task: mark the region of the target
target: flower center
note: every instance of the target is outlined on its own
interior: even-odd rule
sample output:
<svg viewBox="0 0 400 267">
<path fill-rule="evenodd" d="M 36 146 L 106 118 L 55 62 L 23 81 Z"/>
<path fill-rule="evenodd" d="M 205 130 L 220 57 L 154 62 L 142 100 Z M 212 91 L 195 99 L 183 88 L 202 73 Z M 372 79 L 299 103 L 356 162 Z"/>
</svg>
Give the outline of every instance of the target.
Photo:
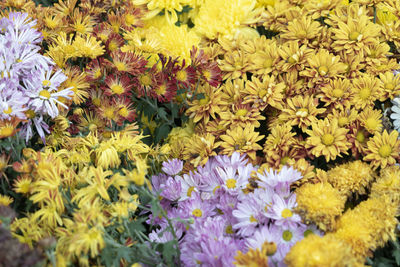
<svg viewBox="0 0 400 267">
<path fill-rule="evenodd" d="M 291 210 L 287 208 L 286 208 L 282 210 L 281 215 L 283 218 L 288 218 L 292 217 L 293 214 Z"/>
<path fill-rule="evenodd" d="M 327 74 L 328 72 L 328 68 L 325 66 L 320 66 L 318 69 L 319 74 L 323 76 Z"/>
<path fill-rule="evenodd" d="M 272 67 L 273 63 L 273 60 L 270 58 L 266 59 L 263 63 L 263 67 L 265 68 L 269 68 Z"/>
<path fill-rule="evenodd" d="M 356 135 L 357 142 L 358 140 L 361 144 L 362 143 L 365 141 L 365 136 L 363 132 L 362 131 L 358 131 Z"/>
<path fill-rule="evenodd" d="M 182 82 L 187 80 L 187 74 L 185 70 L 179 70 L 176 74 L 176 78 L 178 81 L 182 81 Z"/>
<path fill-rule="evenodd" d="M 10 105 L 8 108 L 8 109 L 3 110 L 4 113 L 7 114 L 11 114 L 12 110 L 13 111 Z"/>
<path fill-rule="evenodd" d="M 299 32 L 298 30 L 297 37 L 300 38 L 305 38 L 307 36 L 307 32 L 304 30 L 300 30 Z"/>
<path fill-rule="evenodd" d="M 7 125 L 1 128 L 0 129 L 0 136 L 4 137 L 8 137 L 12 135 L 14 131 L 14 128 L 11 126 L 7 126 Z"/>
<path fill-rule="evenodd" d="M 355 41 L 359 39 L 358 38 L 362 35 L 358 32 L 356 31 L 354 31 L 349 34 L 349 38 L 351 41 Z"/>
<path fill-rule="evenodd" d="M 111 52 L 116 50 L 118 49 L 118 45 L 116 41 L 113 40 L 112 42 L 111 40 L 108 46 L 108 48 Z M 125 67 L 126 66 L 122 63 L 118 63 L 115 65 L 120 64 L 121 64 Z M 118 65 L 117 68 L 118 70 Z"/>
<path fill-rule="evenodd" d="M 151 77 L 147 74 L 143 74 L 145 75 L 141 75 L 139 79 L 141 84 L 145 86 L 150 86 L 152 83 Z"/>
<path fill-rule="evenodd" d="M 196 217 L 201 217 L 202 215 L 202 211 L 199 209 L 195 209 L 192 211 L 192 215 Z"/>
<path fill-rule="evenodd" d="M 119 95 L 123 93 L 124 92 L 124 88 L 119 84 L 115 84 L 111 86 L 111 88 L 112 92 Z"/>
<path fill-rule="evenodd" d="M 280 161 L 281 164 L 284 165 L 285 165 L 290 158 L 288 156 L 284 156 Z"/>
<path fill-rule="evenodd" d="M 328 134 L 324 134 L 322 137 L 322 143 L 327 146 L 329 146 L 333 144 L 334 140 L 334 136 L 332 134 L 326 133 Z"/>
<path fill-rule="evenodd" d="M 291 56 L 290 56 L 287 61 L 291 64 L 293 64 L 297 62 L 299 60 L 297 58 L 299 57 L 295 54 Z"/>
<path fill-rule="evenodd" d="M 385 144 L 380 147 L 378 153 L 379 151 L 379 155 L 385 158 L 385 157 L 389 157 L 391 154 L 392 153 L 392 149 L 390 145 L 386 144 Z"/>
<path fill-rule="evenodd" d="M 128 109 L 125 107 L 123 107 L 119 109 L 118 114 L 123 117 L 127 117 L 129 113 Z"/>
<path fill-rule="evenodd" d="M 115 111 L 113 108 L 107 108 L 106 110 L 105 108 L 104 115 L 105 117 L 109 119 L 111 119 L 115 118 L 114 110 Z"/>
<path fill-rule="evenodd" d="M 95 106 L 99 107 L 101 103 L 101 100 L 98 98 L 94 98 L 92 101 L 92 102 Z"/>
<path fill-rule="evenodd" d="M 200 105 L 205 105 L 209 103 L 210 98 L 206 95 L 205 94 L 204 98 L 200 99 L 199 102 Z"/>
<path fill-rule="evenodd" d="M 388 90 L 393 90 L 395 87 L 394 83 L 390 82 L 386 83 L 385 84 L 385 88 Z"/>
<path fill-rule="evenodd" d="M 370 96 L 371 94 L 371 90 L 368 88 L 362 88 L 359 93 L 360 98 L 363 100 L 367 100 Z"/>
<path fill-rule="evenodd" d="M 227 189 L 232 189 L 236 188 L 236 180 L 231 178 L 232 179 L 227 179 L 226 182 L 226 186 L 229 188 Z"/>
<path fill-rule="evenodd" d="M 241 109 L 237 110 L 237 111 L 235 115 L 238 116 L 245 116 L 248 112 L 248 110 L 244 109 Z"/>
<path fill-rule="evenodd" d="M 308 109 L 302 108 L 301 108 L 296 112 L 296 116 L 304 118 L 308 116 Z"/>
<path fill-rule="evenodd" d="M 119 72 L 120 71 L 126 71 L 127 69 L 126 64 L 125 64 L 122 62 L 116 62 L 115 65 Z"/>
<path fill-rule="evenodd" d="M 83 34 L 85 33 L 85 26 L 82 24 L 80 23 L 75 25 L 75 30 L 80 33 Z"/>
<path fill-rule="evenodd" d="M 101 73 L 102 74 L 100 69 L 99 69 L 97 70 L 96 70 L 94 74 L 94 78 L 97 79 L 101 77 Z"/>
<path fill-rule="evenodd" d="M 193 186 L 192 186 L 188 188 L 187 195 L 189 197 L 191 197 L 193 190 L 194 192 L 195 187 Z"/>
<path fill-rule="evenodd" d="M 342 89 L 335 89 L 332 91 L 332 95 L 337 98 L 339 98 L 343 96 L 344 92 Z"/>
<path fill-rule="evenodd" d="M 258 222 L 258 221 L 252 214 L 249 220 L 251 221 L 249 222 Z"/>
<path fill-rule="evenodd" d="M 233 234 L 234 233 L 233 230 L 232 225 L 228 225 L 225 230 L 225 233 L 228 234 Z"/>
<path fill-rule="evenodd" d="M 159 87 L 155 90 L 158 95 L 164 95 L 166 93 L 167 87 L 165 84 L 160 84 L 162 85 L 158 86 Z"/>
<path fill-rule="evenodd" d="M 312 230 L 308 229 L 303 233 L 304 237 L 306 237 L 311 234 L 315 234 L 314 233 Z"/>
<path fill-rule="evenodd" d="M 39 92 L 39 96 L 41 96 L 47 99 L 49 99 L 51 96 L 50 92 L 47 90 L 42 90 Z"/>
<path fill-rule="evenodd" d="M 371 130 L 376 130 L 379 124 L 379 122 L 373 118 L 368 118 L 366 121 L 366 127 Z"/>
<path fill-rule="evenodd" d="M 288 230 L 285 230 L 282 234 L 282 236 L 283 240 L 287 241 L 287 242 L 291 240 L 293 236 L 292 232 Z"/>
<path fill-rule="evenodd" d="M 25 116 L 26 114 L 27 118 L 31 119 L 35 117 L 35 113 L 32 109 L 28 109 L 30 110 L 25 111 Z"/>
</svg>

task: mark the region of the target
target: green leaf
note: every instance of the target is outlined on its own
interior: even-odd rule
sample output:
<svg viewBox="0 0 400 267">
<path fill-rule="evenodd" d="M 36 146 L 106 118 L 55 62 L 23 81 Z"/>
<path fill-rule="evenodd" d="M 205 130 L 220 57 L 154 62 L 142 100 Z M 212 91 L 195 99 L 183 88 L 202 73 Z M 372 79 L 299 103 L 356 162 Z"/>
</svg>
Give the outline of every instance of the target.
<svg viewBox="0 0 400 267">
<path fill-rule="evenodd" d="M 157 128 L 156 131 L 155 142 L 158 143 L 163 139 L 165 139 L 168 135 L 170 131 L 170 126 L 168 124 L 164 124 L 160 126 L 162 127 Z"/>
<path fill-rule="evenodd" d="M 400 250 L 394 250 L 392 254 L 394 257 L 397 265 L 399 266 L 400 264 Z"/>
</svg>

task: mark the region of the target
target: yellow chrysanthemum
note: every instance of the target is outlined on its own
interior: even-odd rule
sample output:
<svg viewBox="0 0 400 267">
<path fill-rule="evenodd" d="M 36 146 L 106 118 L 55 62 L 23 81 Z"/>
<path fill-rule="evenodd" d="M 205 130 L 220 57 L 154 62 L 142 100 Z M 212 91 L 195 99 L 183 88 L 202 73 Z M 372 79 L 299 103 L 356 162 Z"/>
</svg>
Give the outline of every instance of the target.
<svg viewBox="0 0 400 267">
<path fill-rule="evenodd" d="M 337 109 L 342 107 L 349 106 L 350 102 L 352 98 L 353 92 L 351 89 L 351 84 L 349 79 L 336 79 L 334 80 L 330 80 L 329 83 L 321 87 L 321 92 L 319 95 L 321 101 L 325 102 L 325 106 L 331 106 Z"/>
<path fill-rule="evenodd" d="M 324 112 L 326 108 L 318 108 L 318 100 L 312 96 L 305 96 L 299 95 L 292 98 L 287 99 L 287 102 L 278 118 L 280 121 L 289 123 L 293 126 L 297 126 L 303 130 L 303 131 L 307 129 L 311 124 L 317 121 L 316 116 Z"/>
<path fill-rule="evenodd" d="M 394 73 L 390 71 L 383 74 L 380 74 L 379 77 L 383 84 L 383 91 L 381 95 L 379 100 L 383 102 L 387 99 L 392 99 L 397 96 L 400 95 L 400 76 L 398 75 L 394 75 Z"/>
<path fill-rule="evenodd" d="M 351 247 L 344 242 L 337 238 L 332 234 L 328 234 L 322 237 L 314 234 L 308 236 L 294 245 L 286 256 L 285 259 L 285 263 L 290 267 L 317 267 L 328 266 L 332 267 L 351 266 L 356 266 L 357 262 L 352 253 Z"/>
<path fill-rule="evenodd" d="M 212 87 L 207 84 L 198 88 L 198 93 L 203 94 L 203 98 L 199 99 L 195 99 L 188 103 L 190 107 L 186 111 L 190 118 L 193 118 L 193 122 L 197 122 L 203 119 L 206 124 L 210 119 L 210 117 L 216 118 L 216 114 L 220 112 L 219 102 L 221 95 L 219 90 L 217 91 Z"/>
<path fill-rule="evenodd" d="M 342 107 L 344 108 L 340 109 L 332 109 L 332 113 L 328 114 L 327 118 L 332 121 L 335 117 L 338 121 L 338 126 L 340 127 L 344 127 L 349 125 L 354 122 L 357 118 L 358 114 L 357 110 L 353 108 L 350 109 Z"/>
<path fill-rule="evenodd" d="M 13 201 L 13 198 L 9 197 L 10 196 L 2 195 L 0 193 L 0 205 L 6 206 L 10 205 Z"/>
<path fill-rule="evenodd" d="M 159 13 L 164 10 L 167 11 L 167 17 L 170 17 L 168 16 L 168 12 L 171 12 L 172 16 L 172 21 L 175 22 L 177 21 L 177 13 L 175 12 L 179 12 L 182 11 L 183 7 L 187 5 L 191 5 L 191 6 L 195 5 L 193 0 L 132 0 L 132 3 L 136 5 L 146 5 L 149 12 L 146 13 L 146 17 L 147 19 L 151 18 L 155 16 Z"/>
<path fill-rule="evenodd" d="M 263 245 L 261 249 L 254 249 L 250 248 L 246 254 L 245 252 L 245 254 L 240 251 L 238 251 L 236 257 L 235 255 L 235 260 L 234 265 L 238 267 L 268 267 L 268 259 L 267 254 L 268 252 L 266 246 Z"/>
<path fill-rule="evenodd" d="M 317 122 L 312 124 L 312 130 L 307 130 L 305 131 L 309 136 L 306 141 L 306 148 L 310 150 L 310 153 L 317 157 L 321 156 L 325 156 L 327 162 L 331 160 L 335 160 L 337 156 L 340 156 L 340 154 L 348 154 L 347 151 L 350 147 L 350 143 L 347 141 L 346 136 L 348 129 L 343 128 L 339 127 L 337 119 L 330 120 L 326 119 L 322 120 L 318 120 Z"/>
<path fill-rule="evenodd" d="M 374 77 L 370 75 L 364 75 L 352 81 L 353 98 L 351 102 L 358 109 L 363 109 L 367 106 L 373 106 L 374 101 L 378 99 L 382 90 L 382 84 L 379 79 Z"/>
<path fill-rule="evenodd" d="M 358 160 L 356 161 L 343 164 L 331 169 L 326 173 L 327 181 L 342 194 L 349 196 L 354 193 L 361 194 L 365 194 L 367 187 L 368 189 L 370 184 L 375 178 L 375 174 L 370 165 L 364 162 Z"/>
<path fill-rule="evenodd" d="M 368 107 L 360 112 L 358 119 L 360 123 L 369 133 L 373 134 L 377 132 L 381 132 L 382 128 L 383 128 L 382 119 L 382 114 L 381 110 L 377 110 L 373 109 L 373 107 L 368 106 Z"/>
<path fill-rule="evenodd" d="M 370 162 L 373 167 L 376 168 L 380 167 L 384 168 L 387 166 L 394 165 L 399 158 L 400 148 L 400 141 L 398 138 L 398 132 L 394 129 L 389 135 L 385 129 L 382 134 L 378 132 L 368 141 L 367 146 L 366 155 L 363 159 Z"/>
<path fill-rule="evenodd" d="M 280 36 L 284 41 L 289 40 L 294 40 L 303 44 L 306 44 L 317 36 L 322 27 L 321 27 L 320 23 L 314 20 L 309 16 L 304 16 L 295 19 L 289 22 L 287 28 L 283 30 L 282 34 Z"/>
<path fill-rule="evenodd" d="M 299 214 L 308 222 L 313 222 L 321 229 L 325 231 L 335 229 L 335 219 L 342 214 L 346 199 L 339 191 L 326 182 L 316 183 L 318 184 L 307 183 L 303 185 L 296 190 L 296 198 L 298 205 L 296 209 Z"/>
<path fill-rule="evenodd" d="M 218 143 L 223 149 L 221 153 L 231 155 L 235 151 L 242 153 L 246 153 L 252 160 L 256 160 L 256 151 L 263 149 L 257 142 L 264 138 L 264 135 L 260 135 L 255 130 L 254 126 L 248 125 L 243 128 L 239 126 L 233 126 L 227 130 L 225 135 L 221 135 L 222 141 Z"/>
<path fill-rule="evenodd" d="M 307 58 L 311 55 L 313 50 L 308 48 L 307 45 L 301 45 L 301 47 L 297 41 L 288 41 L 279 46 L 278 52 L 281 58 L 284 59 L 278 62 L 277 68 L 283 72 L 291 72 L 289 71 L 295 72 L 300 71 L 304 69 L 307 62 Z"/>
<path fill-rule="evenodd" d="M 195 135 L 188 139 L 185 143 L 185 149 L 183 153 L 183 159 L 190 161 L 196 168 L 199 165 L 204 165 L 208 161 L 209 157 L 218 155 L 215 150 L 219 145 L 215 141 L 215 136 L 208 133 L 202 136 L 200 135 Z"/>
</svg>

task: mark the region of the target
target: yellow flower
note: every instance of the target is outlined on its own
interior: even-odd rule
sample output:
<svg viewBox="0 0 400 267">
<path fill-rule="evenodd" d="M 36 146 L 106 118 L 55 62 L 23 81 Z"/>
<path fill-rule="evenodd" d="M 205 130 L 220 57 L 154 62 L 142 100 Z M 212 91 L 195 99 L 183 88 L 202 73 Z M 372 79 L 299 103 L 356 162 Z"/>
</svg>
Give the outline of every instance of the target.
<svg viewBox="0 0 400 267">
<path fill-rule="evenodd" d="M 361 195 L 366 194 L 366 189 L 369 188 L 370 184 L 375 178 L 375 174 L 370 165 L 367 163 L 366 163 L 359 160 L 339 165 L 327 171 L 326 175 L 327 177 L 327 181 L 343 195 L 350 196 L 354 193 Z"/>
<path fill-rule="evenodd" d="M 27 176 L 21 176 L 23 177 L 19 177 L 14 183 L 14 191 L 18 193 L 24 194 L 28 194 L 30 192 L 31 188 L 32 179 Z"/>
<path fill-rule="evenodd" d="M 71 16 L 72 22 L 69 26 L 74 31 L 78 34 L 83 35 L 89 34 L 93 31 L 93 27 L 95 24 L 94 20 L 92 18 L 89 14 L 85 14 L 81 13 L 78 9 L 75 9 L 73 15 Z"/>
<path fill-rule="evenodd" d="M 361 266 L 362 261 L 358 262 L 354 257 L 350 246 L 333 235 L 332 234 L 328 234 L 322 237 L 314 234 L 311 234 L 294 245 L 286 256 L 284 262 L 290 267 L 317 267 L 328 266 L 332 267 L 349 266 L 356 266 L 357 262 Z"/>
<path fill-rule="evenodd" d="M 278 53 L 283 60 L 280 60 L 277 64 L 277 68 L 283 72 L 296 72 L 304 69 L 307 62 L 307 58 L 312 54 L 313 50 L 308 48 L 307 45 L 299 45 L 299 42 L 295 41 L 288 41 L 280 45 L 278 49 Z"/>
<path fill-rule="evenodd" d="M 0 193 L 0 205 L 6 206 L 10 205 L 13 201 L 13 198 L 9 197 L 10 196 L 2 195 Z"/>
<path fill-rule="evenodd" d="M 189 5 L 193 5 L 194 0 L 132 0 L 131 2 L 135 5 L 146 5 L 149 12 L 146 13 L 146 17 L 147 19 L 151 18 L 155 16 L 159 13 L 164 10 L 167 11 L 166 14 L 168 18 L 169 16 L 169 12 L 171 12 L 172 16 L 172 21 L 174 24 L 177 20 L 177 13 L 175 12 L 180 12 L 184 6 Z"/>
<path fill-rule="evenodd" d="M 238 251 L 236 256 L 234 257 L 236 261 L 234 263 L 235 266 L 240 267 L 268 267 L 267 247 L 263 245 L 260 250 L 259 248 L 255 249 L 250 248 L 246 254 L 245 254 L 240 251 Z"/>
<path fill-rule="evenodd" d="M 85 72 L 82 72 L 77 66 L 71 67 L 67 67 L 63 69 L 65 75 L 69 78 L 61 85 L 65 88 L 71 88 L 71 90 L 75 93 L 72 97 L 72 101 L 77 105 L 82 103 L 87 99 L 89 95 L 88 92 L 87 92 L 90 86 L 86 81 L 86 76 Z"/>
<path fill-rule="evenodd" d="M 118 153 L 116 148 L 114 146 L 112 140 L 107 140 L 109 141 L 104 141 L 100 143 L 99 147 L 94 150 L 96 154 L 96 164 L 98 167 L 102 167 L 103 169 L 114 168 L 118 168 L 118 167 L 121 163 L 120 157 Z"/>
<path fill-rule="evenodd" d="M 336 109 L 344 107 L 349 106 L 351 100 L 353 96 L 353 92 L 351 89 L 351 84 L 349 79 L 333 79 L 335 80 L 330 80 L 328 84 L 321 86 L 321 92 L 318 96 L 320 97 L 321 101 L 325 102 L 325 106 L 330 106 L 330 105 Z"/>
<path fill-rule="evenodd" d="M 285 83 L 279 83 L 276 81 L 274 76 L 263 75 L 260 81 L 256 76 L 252 77 L 251 81 L 247 81 L 243 94 L 245 95 L 243 103 L 251 103 L 255 107 L 262 111 L 269 105 L 276 108 L 281 109 L 283 104 L 282 100 L 283 96 L 282 94 L 285 87 Z"/>
<path fill-rule="evenodd" d="M 370 133 L 373 134 L 377 132 L 381 132 L 382 128 L 383 128 L 382 121 L 382 114 L 381 110 L 377 110 L 373 109 L 373 107 L 368 106 L 368 107 L 360 112 L 358 119 L 363 127 Z"/>
<path fill-rule="evenodd" d="M 261 115 L 259 109 L 254 107 L 249 104 L 240 104 L 236 105 L 232 105 L 230 109 L 220 112 L 219 115 L 221 119 L 220 123 L 225 127 L 228 128 L 228 126 L 232 125 L 244 127 L 248 124 L 255 125 L 253 126 L 257 127 L 261 126 L 259 121 L 265 120 L 265 117 Z"/>
<path fill-rule="evenodd" d="M 315 38 L 320 33 L 321 27 L 320 23 L 312 19 L 311 16 L 304 16 L 295 19 L 289 22 L 287 28 L 283 30 L 282 34 L 280 36 L 285 42 L 288 40 L 293 40 L 302 44 L 307 44 L 311 40 Z"/>
<path fill-rule="evenodd" d="M 101 45 L 101 41 L 97 41 L 97 40 L 94 36 L 88 35 L 87 34 L 86 38 L 81 37 L 76 35 L 75 39 L 72 44 L 73 47 L 79 56 L 80 57 L 88 57 L 92 59 L 93 59 L 104 54 L 105 50 L 103 45 Z"/>
<path fill-rule="evenodd" d="M 247 74 L 245 72 L 250 71 L 251 65 L 251 58 L 246 55 L 243 51 L 237 50 L 231 50 L 226 52 L 223 59 L 218 59 L 217 61 L 220 68 L 223 74 L 223 80 L 230 79 L 236 79 L 240 77 L 246 79 Z"/>
<path fill-rule="evenodd" d="M 338 125 L 339 127 L 343 127 L 351 125 L 354 121 L 356 121 L 358 114 L 357 110 L 353 108 L 350 109 L 343 107 L 340 109 L 332 109 L 332 113 L 328 114 L 327 118 L 332 121 L 335 117 L 338 121 Z"/>
<path fill-rule="evenodd" d="M 254 126 L 248 125 L 243 128 L 239 126 L 233 126 L 227 130 L 225 135 L 221 135 L 221 141 L 217 143 L 223 148 L 222 153 L 230 155 L 235 151 L 242 153 L 246 153 L 252 160 L 256 160 L 256 151 L 263 149 L 257 142 L 264 138 L 264 135 L 260 135 L 255 130 Z"/>
<path fill-rule="evenodd" d="M 203 94 L 203 98 L 199 99 L 195 99 L 189 102 L 189 107 L 186 111 L 190 118 L 193 118 L 193 122 L 197 122 L 203 119 L 206 124 L 210 119 L 210 117 L 216 118 L 216 114 L 220 113 L 219 101 L 221 97 L 220 90 L 214 92 L 214 88 L 207 84 L 198 88 L 198 93 Z"/>
<path fill-rule="evenodd" d="M 393 72 L 392 71 L 384 73 L 378 75 L 383 84 L 383 91 L 381 95 L 380 96 L 379 100 L 383 102 L 387 99 L 392 99 L 397 96 L 400 95 L 400 76 L 398 75 L 395 76 Z"/>
<path fill-rule="evenodd" d="M 385 168 L 382 168 L 380 172 L 380 176 L 375 183 L 372 184 L 370 197 L 376 198 L 380 198 L 384 196 L 390 198 L 396 203 L 400 203 L 400 167 L 397 165 L 393 165 Z"/>
<path fill-rule="evenodd" d="M 339 156 L 342 154 L 348 154 L 347 151 L 350 147 L 350 143 L 347 141 L 346 136 L 348 129 L 343 128 L 339 127 L 337 119 L 330 121 L 327 119 L 319 120 L 315 123 L 312 124 L 312 130 L 307 130 L 305 131 L 309 136 L 306 141 L 306 148 L 310 150 L 311 154 L 317 157 L 321 156 L 325 156 L 327 163 L 331 160 L 335 160 L 337 156 Z"/>
<path fill-rule="evenodd" d="M 208 161 L 209 157 L 218 155 L 215 150 L 219 145 L 215 141 L 215 136 L 209 133 L 203 135 L 198 135 L 196 134 L 189 138 L 185 143 L 185 148 L 183 152 L 183 159 L 190 161 L 196 168 L 199 165 L 204 165 Z"/>
<path fill-rule="evenodd" d="M 351 102 L 358 109 L 363 109 L 367 106 L 372 106 L 374 102 L 378 99 L 382 90 L 382 84 L 379 79 L 374 77 L 370 75 L 364 75 L 352 81 L 353 86 L 352 88 L 354 97 Z"/>
<path fill-rule="evenodd" d="M 313 184 L 311 183 L 307 183 L 303 185 L 296 190 L 296 198 L 298 205 L 296 210 L 306 221 L 315 223 L 320 229 L 329 231 L 335 228 L 335 221 L 336 217 L 341 215 L 344 209 L 346 198 L 336 189 L 332 187 L 332 185 L 326 182 Z"/>
<path fill-rule="evenodd" d="M 296 145 L 296 141 L 294 137 L 297 133 L 292 132 L 292 128 L 289 124 L 285 123 L 287 124 L 277 125 L 278 126 L 272 128 L 270 133 L 267 137 L 265 142 L 264 143 L 264 152 L 268 155 L 270 151 L 272 155 L 273 154 L 280 152 L 285 152 L 289 151 L 289 149 Z"/>
<path fill-rule="evenodd" d="M 385 129 L 382 134 L 378 132 L 368 141 L 367 146 L 366 155 L 363 159 L 370 162 L 373 167 L 376 168 L 380 167 L 384 168 L 387 166 L 393 165 L 396 163 L 396 159 L 399 159 L 400 147 L 400 141 L 398 138 L 398 132 L 394 129 L 389 135 Z"/>
<path fill-rule="evenodd" d="M 283 108 L 281 113 L 278 119 L 282 122 L 287 122 L 293 126 L 297 126 L 304 131 L 312 124 L 317 121 L 316 116 L 324 112 L 326 108 L 318 108 L 318 99 L 311 97 L 313 96 L 307 96 L 300 95 L 293 97 L 286 100 L 287 102 L 286 107 Z"/>
<path fill-rule="evenodd" d="M 199 11 L 194 19 L 195 30 L 209 39 L 215 39 L 221 36 L 226 36 L 230 38 L 234 37 L 238 33 L 240 26 L 244 26 L 256 22 L 258 16 L 261 12 L 263 8 L 256 8 L 256 0 L 233 0 L 229 1 L 221 0 L 205 0 L 201 6 Z"/>
</svg>

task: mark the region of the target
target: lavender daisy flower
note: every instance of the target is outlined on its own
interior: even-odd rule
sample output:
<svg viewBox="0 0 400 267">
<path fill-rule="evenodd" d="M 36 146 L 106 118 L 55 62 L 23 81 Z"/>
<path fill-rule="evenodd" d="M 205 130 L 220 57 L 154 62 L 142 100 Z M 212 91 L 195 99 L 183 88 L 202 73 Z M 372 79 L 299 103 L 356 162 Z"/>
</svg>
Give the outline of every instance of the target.
<svg viewBox="0 0 400 267">
<path fill-rule="evenodd" d="M 19 30 L 23 30 L 32 28 L 36 25 L 36 21 L 32 20 L 29 18 L 28 13 L 14 12 L 10 12 L 8 17 L 9 18 L 5 20 L 8 22 L 9 27 L 11 27 Z"/>
<path fill-rule="evenodd" d="M 182 171 L 183 165 L 183 161 L 182 161 L 178 159 L 172 159 L 162 163 L 162 171 L 171 176 L 172 176 L 176 175 Z"/>
<path fill-rule="evenodd" d="M 277 247 L 277 252 L 270 258 L 277 262 L 281 262 L 294 244 L 303 239 L 304 225 L 300 224 L 295 227 L 281 227 L 277 225 L 271 226 L 270 230 L 273 236 L 272 240 L 273 239 L 276 243 Z"/>
<path fill-rule="evenodd" d="M 25 119 L 26 117 L 25 113 L 23 112 L 27 110 L 25 105 L 28 100 L 28 98 L 24 96 L 22 92 L 18 91 L 17 87 L 18 86 L 8 79 L 2 79 L 0 82 L 0 119 L 5 119 L 9 120 L 13 117 L 16 117 L 20 119 Z"/>
<path fill-rule="evenodd" d="M 270 170 L 269 172 L 265 170 L 262 174 L 258 173 L 258 177 L 261 181 L 259 183 L 260 186 L 274 188 L 276 192 L 282 195 L 288 196 L 290 192 L 290 184 L 302 178 L 302 176 L 300 172 L 296 170 L 291 167 L 283 166 L 280 171 Z"/>
<path fill-rule="evenodd" d="M 269 210 L 268 210 L 267 214 L 270 218 L 275 220 L 275 225 L 281 225 L 290 227 L 294 227 L 301 222 L 301 217 L 297 214 L 292 211 L 297 206 L 296 199 L 296 195 L 292 194 L 286 201 L 279 195 L 275 194 L 273 197 L 273 204 Z"/>
<path fill-rule="evenodd" d="M 49 127 L 43 119 L 43 116 L 41 115 L 37 117 L 36 118 L 34 114 L 34 117 L 23 124 L 19 132 L 19 135 L 27 142 L 32 138 L 33 134 L 33 126 L 35 126 L 35 128 L 41 139 L 44 145 L 46 143 L 45 140 L 45 133 L 49 134 L 50 132 Z"/>
<path fill-rule="evenodd" d="M 160 187 L 160 195 L 165 198 L 171 201 L 176 201 L 180 198 L 182 190 L 181 183 L 173 178 L 169 176 L 165 182 L 166 183 L 161 184 Z"/>
<path fill-rule="evenodd" d="M 183 177 L 179 176 L 175 176 L 175 179 L 180 182 L 182 188 L 181 193 L 180 199 L 178 200 L 182 201 L 191 198 L 193 193 L 195 192 L 199 192 L 199 183 L 198 176 L 194 176 L 186 174 L 184 174 Z"/>
<path fill-rule="evenodd" d="M 250 175 L 253 170 L 253 166 L 251 165 L 246 165 L 246 166 L 235 169 L 233 167 L 229 166 L 225 167 L 226 168 L 217 167 L 217 171 L 219 175 L 223 182 L 221 186 L 228 192 L 231 194 L 235 195 L 239 194 L 239 191 L 245 188 L 248 182 L 248 178 L 250 178 Z"/>
<path fill-rule="evenodd" d="M 194 197 L 190 199 L 183 201 L 179 203 L 179 207 L 182 209 L 183 213 L 187 215 L 187 216 L 191 216 L 195 219 L 202 218 L 209 218 L 207 217 L 212 216 L 215 214 L 214 209 L 210 202 L 206 200 L 204 201 L 203 201 L 198 193 L 193 193 Z"/>
<path fill-rule="evenodd" d="M 232 215 L 236 218 L 237 222 L 232 227 L 237 230 L 239 235 L 246 237 L 252 235 L 257 227 L 259 226 L 262 221 L 263 217 L 261 214 L 261 210 L 263 209 L 262 203 L 259 199 L 252 197 L 252 194 L 249 194 L 248 198 L 238 204 L 236 209 L 232 211 Z"/>
<path fill-rule="evenodd" d="M 219 155 L 215 157 L 216 161 L 223 167 L 224 166 L 230 166 L 233 168 L 238 168 L 239 166 L 244 167 L 246 164 L 248 160 L 246 158 L 246 154 L 244 154 L 241 156 L 239 152 L 235 151 L 236 152 L 233 152 L 231 156 L 223 155 Z"/>
</svg>

